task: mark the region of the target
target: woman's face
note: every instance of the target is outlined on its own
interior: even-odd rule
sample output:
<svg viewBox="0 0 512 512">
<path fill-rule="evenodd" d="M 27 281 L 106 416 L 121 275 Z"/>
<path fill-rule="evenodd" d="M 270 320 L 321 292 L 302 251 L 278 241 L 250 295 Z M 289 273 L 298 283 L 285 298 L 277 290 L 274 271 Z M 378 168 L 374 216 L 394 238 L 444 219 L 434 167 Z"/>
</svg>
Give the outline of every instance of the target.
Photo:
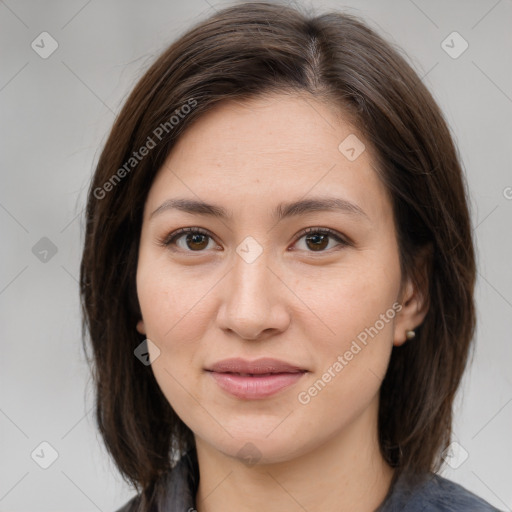
<svg viewBox="0 0 512 512">
<path fill-rule="evenodd" d="M 200 118 L 180 139 L 153 182 L 145 205 L 136 280 L 143 320 L 136 327 L 148 337 L 154 376 L 173 409 L 201 442 L 227 455 L 244 458 L 253 454 L 265 462 L 286 461 L 356 429 L 368 433 L 376 429 L 379 387 L 386 371 L 392 346 L 405 341 L 405 330 L 415 327 L 401 310 L 399 257 L 390 199 L 372 167 L 370 149 L 358 134 L 327 107 L 310 97 L 274 95 L 243 102 L 224 102 Z M 171 240 L 173 233 L 182 228 L 190 229 Z M 273 358 L 280 362 L 264 362 L 261 358 Z"/>
</svg>

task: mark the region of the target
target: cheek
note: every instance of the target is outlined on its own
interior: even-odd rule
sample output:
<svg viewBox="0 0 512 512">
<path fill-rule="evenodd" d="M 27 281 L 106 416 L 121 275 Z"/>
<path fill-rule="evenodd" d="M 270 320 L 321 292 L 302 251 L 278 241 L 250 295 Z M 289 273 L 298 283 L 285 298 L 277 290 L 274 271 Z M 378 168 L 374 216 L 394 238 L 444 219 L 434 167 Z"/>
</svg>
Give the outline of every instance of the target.
<svg viewBox="0 0 512 512">
<path fill-rule="evenodd" d="M 318 303 L 323 318 L 334 332 L 327 336 L 315 336 L 314 330 L 310 331 L 310 339 L 314 341 L 316 362 L 314 371 L 299 389 L 296 398 L 299 405 L 309 417 L 319 418 L 319 422 L 329 418 L 329 429 L 333 432 L 342 425 L 348 424 L 353 418 L 357 417 L 376 399 L 383 379 L 386 373 L 392 348 L 394 319 L 396 311 L 393 307 L 393 297 L 384 294 L 379 297 L 365 294 L 365 286 L 353 288 L 349 295 L 339 292 L 339 299 L 354 299 L 353 304 L 342 303 L 337 307 L 330 309 L 327 303 Z"/>
<path fill-rule="evenodd" d="M 368 257 L 360 260 L 359 264 L 347 262 L 348 264 L 304 275 L 295 281 L 294 291 L 306 307 L 303 318 L 297 321 L 305 329 L 318 334 L 312 337 L 322 346 L 340 349 L 360 334 L 364 339 L 364 333 L 377 323 L 377 330 L 382 332 L 382 337 L 389 337 L 392 330 L 392 322 L 397 313 L 393 307 L 398 293 L 399 283 L 399 270 L 394 260 L 390 257 L 388 265 L 383 260 L 379 262 Z M 305 322 L 306 315 L 309 320 Z"/>
<path fill-rule="evenodd" d="M 200 364 L 196 359 L 204 327 L 205 314 L 201 307 L 200 297 L 205 293 L 190 285 L 186 276 L 175 272 L 163 271 L 157 260 L 146 267 L 141 257 L 137 274 L 137 291 L 147 337 L 160 349 L 158 357 L 152 362 L 151 369 L 160 388 L 167 400 L 181 419 L 189 426 L 195 426 L 194 421 L 208 421 L 201 416 L 201 410 L 195 410 L 194 402 L 191 398 L 198 386 L 198 373 L 190 370 Z"/>
<path fill-rule="evenodd" d="M 376 259 L 371 263 L 357 268 L 350 266 L 336 269 L 336 275 L 325 275 L 312 287 L 308 278 L 299 282 L 304 283 L 298 293 L 307 304 L 313 305 L 314 316 L 309 313 L 311 321 L 301 323 L 307 338 L 314 344 L 316 361 L 314 372 L 301 388 L 302 395 L 297 396 L 298 402 L 304 405 L 311 404 L 311 410 L 316 409 L 320 412 L 336 403 L 342 407 L 333 411 L 333 416 L 343 416 L 367 405 L 377 393 L 388 366 L 393 342 L 394 322 L 399 306 L 395 301 L 397 296 L 399 283 L 399 269 L 395 260 L 384 261 L 381 256 L 380 262 Z"/>
<path fill-rule="evenodd" d="M 146 330 L 147 337 L 151 339 L 162 349 L 179 352 L 181 345 L 187 345 L 197 337 L 201 329 L 200 321 L 202 308 L 201 297 L 204 293 L 204 286 L 194 286 L 187 270 L 174 271 L 165 257 L 151 258 L 142 251 L 137 271 L 137 294 Z"/>
<path fill-rule="evenodd" d="M 142 251 L 137 272 L 137 293 L 147 336 L 160 350 L 159 356 L 152 365 L 153 372 L 164 393 L 173 406 L 185 389 L 190 390 L 197 384 L 193 381 L 198 378 L 198 372 L 192 370 L 202 366 L 200 346 L 211 321 L 212 313 L 206 310 L 209 301 L 204 295 L 214 284 L 208 276 L 199 282 L 188 269 L 173 270 L 165 257 L 147 257 Z"/>
</svg>

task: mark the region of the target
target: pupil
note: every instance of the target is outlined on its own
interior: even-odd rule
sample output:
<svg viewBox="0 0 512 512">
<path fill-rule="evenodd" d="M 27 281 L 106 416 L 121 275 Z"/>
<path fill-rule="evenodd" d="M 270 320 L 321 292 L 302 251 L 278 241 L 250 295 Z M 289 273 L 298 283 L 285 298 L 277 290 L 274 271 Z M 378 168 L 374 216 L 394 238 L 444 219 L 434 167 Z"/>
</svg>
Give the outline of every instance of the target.
<svg viewBox="0 0 512 512">
<path fill-rule="evenodd" d="M 327 244 L 323 243 L 323 245 L 318 245 L 318 242 L 322 243 L 326 241 L 328 237 L 328 235 L 322 234 L 315 234 L 313 235 L 308 235 L 306 239 L 307 243 L 308 242 L 313 240 L 315 245 L 313 245 L 314 250 L 321 249 L 325 248 Z"/>
<path fill-rule="evenodd" d="M 187 244 L 191 243 L 197 245 L 197 244 L 201 245 L 201 237 L 203 240 L 203 246 L 204 244 L 204 240 L 206 239 L 206 235 L 198 233 L 194 233 L 196 234 L 191 234 L 187 235 Z M 200 246 L 199 249 L 204 248 L 204 247 Z M 189 246 L 190 249 L 194 248 Z"/>
</svg>

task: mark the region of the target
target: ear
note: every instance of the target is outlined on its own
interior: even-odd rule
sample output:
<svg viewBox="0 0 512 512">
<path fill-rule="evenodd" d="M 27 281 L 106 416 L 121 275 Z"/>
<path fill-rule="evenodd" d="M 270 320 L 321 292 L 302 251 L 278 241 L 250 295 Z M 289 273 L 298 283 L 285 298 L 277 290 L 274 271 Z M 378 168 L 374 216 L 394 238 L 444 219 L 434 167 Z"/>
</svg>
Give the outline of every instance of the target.
<svg viewBox="0 0 512 512">
<path fill-rule="evenodd" d="M 141 334 L 146 334 L 144 323 L 142 319 L 140 320 L 139 320 L 136 326 L 137 331 Z"/>
<path fill-rule="evenodd" d="M 433 250 L 432 245 L 428 245 L 422 249 L 416 258 L 416 266 L 414 270 L 418 283 L 416 283 L 410 276 L 403 285 L 398 301 L 402 307 L 395 318 L 393 346 L 402 346 L 407 340 L 406 335 L 406 331 L 415 329 L 421 325 L 428 311 L 430 298 L 428 294 L 429 280 L 431 269 L 431 262 Z"/>
</svg>

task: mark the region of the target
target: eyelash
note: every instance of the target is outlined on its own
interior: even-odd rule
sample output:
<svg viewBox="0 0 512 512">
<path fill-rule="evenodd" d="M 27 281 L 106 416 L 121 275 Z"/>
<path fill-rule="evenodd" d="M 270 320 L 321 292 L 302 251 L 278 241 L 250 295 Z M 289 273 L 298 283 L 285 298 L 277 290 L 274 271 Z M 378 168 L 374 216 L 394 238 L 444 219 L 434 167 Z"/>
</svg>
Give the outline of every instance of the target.
<svg viewBox="0 0 512 512">
<path fill-rule="evenodd" d="M 181 228 L 166 236 L 158 240 L 158 244 L 164 247 L 168 247 L 175 244 L 176 240 L 184 234 L 191 233 L 205 235 L 212 239 L 215 239 L 208 231 L 198 227 L 190 227 L 186 228 Z M 332 238 L 343 247 L 353 245 L 350 241 L 343 237 L 338 232 L 328 228 L 319 228 L 313 227 L 311 228 L 306 228 L 298 234 L 294 244 L 306 235 L 312 233 L 326 235 Z M 332 252 L 333 248 L 329 250 L 315 251 L 306 251 L 312 253 L 328 253 Z M 188 250 L 184 252 L 196 252 L 198 253 L 206 251 L 194 251 Z"/>
</svg>

